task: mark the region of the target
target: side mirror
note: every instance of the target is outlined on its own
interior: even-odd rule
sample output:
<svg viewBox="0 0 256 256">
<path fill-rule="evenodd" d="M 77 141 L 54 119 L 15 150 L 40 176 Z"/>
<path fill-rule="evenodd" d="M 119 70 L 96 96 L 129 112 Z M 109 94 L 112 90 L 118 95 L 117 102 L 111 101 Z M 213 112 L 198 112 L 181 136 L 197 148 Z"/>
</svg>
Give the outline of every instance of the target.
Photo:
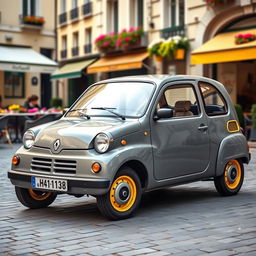
<svg viewBox="0 0 256 256">
<path fill-rule="evenodd" d="M 154 119 L 155 121 L 160 119 L 163 118 L 169 118 L 173 117 L 173 110 L 169 108 L 161 108 L 156 111 L 156 116 L 155 114 Z"/>
</svg>

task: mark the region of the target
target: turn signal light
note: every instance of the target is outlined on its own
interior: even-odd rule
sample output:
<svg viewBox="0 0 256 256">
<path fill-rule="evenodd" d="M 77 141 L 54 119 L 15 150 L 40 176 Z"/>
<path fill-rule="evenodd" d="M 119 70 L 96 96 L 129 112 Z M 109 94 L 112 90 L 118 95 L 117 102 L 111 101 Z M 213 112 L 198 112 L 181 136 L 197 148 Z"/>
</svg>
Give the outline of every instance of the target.
<svg viewBox="0 0 256 256">
<path fill-rule="evenodd" d="M 92 164 L 91 168 L 94 173 L 97 173 L 101 171 L 101 165 L 98 163 L 96 162 Z"/>
<path fill-rule="evenodd" d="M 13 156 L 12 161 L 13 166 L 14 165 L 18 165 L 20 162 L 20 158 L 17 156 Z"/>
<path fill-rule="evenodd" d="M 127 143 L 127 141 L 125 140 L 121 140 L 121 143 L 124 147 Z"/>
</svg>

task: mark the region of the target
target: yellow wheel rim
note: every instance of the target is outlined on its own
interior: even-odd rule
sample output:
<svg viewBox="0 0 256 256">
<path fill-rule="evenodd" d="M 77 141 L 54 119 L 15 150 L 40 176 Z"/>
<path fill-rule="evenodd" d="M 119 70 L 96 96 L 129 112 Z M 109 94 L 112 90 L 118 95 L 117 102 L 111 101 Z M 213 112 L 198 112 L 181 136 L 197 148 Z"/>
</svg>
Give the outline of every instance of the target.
<svg viewBox="0 0 256 256">
<path fill-rule="evenodd" d="M 225 168 L 225 172 L 224 177 L 226 186 L 230 189 L 232 190 L 237 188 L 237 187 L 240 183 L 242 175 L 242 172 L 241 167 L 238 161 L 237 160 L 233 160 L 228 162 Z"/>
<path fill-rule="evenodd" d="M 119 176 L 113 183 L 110 190 L 110 202 L 113 208 L 118 211 L 120 212 L 124 212 L 129 210 L 133 205 L 135 201 L 137 196 L 137 192 L 136 185 L 134 181 L 131 177 L 127 176 Z"/>
<path fill-rule="evenodd" d="M 53 193 L 49 192 L 35 191 L 36 190 L 29 189 L 28 191 L 30 196 L 35 200 L 38 200 L 41 201 L 46 199 Z"/>
</svg>

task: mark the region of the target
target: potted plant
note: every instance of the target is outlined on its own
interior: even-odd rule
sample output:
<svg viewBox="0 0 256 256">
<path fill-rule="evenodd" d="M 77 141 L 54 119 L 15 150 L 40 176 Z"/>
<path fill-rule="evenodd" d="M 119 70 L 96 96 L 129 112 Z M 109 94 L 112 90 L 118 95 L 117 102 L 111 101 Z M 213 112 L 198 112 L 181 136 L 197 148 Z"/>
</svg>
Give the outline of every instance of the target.
<svg viewBox="0 0 256 256">
<path fill-rule="evenodd" d="M 242 106 L 239 104 L 234 104 L 235 109 L 237 114 L 240 127 L 245 128 L 245 122 L 243 112 Z"/>
<path fill-rule="evenodd" d="M 116 45 L 116 41 L 117 37 L 115 33 L 111 33 L 106 35 L 104 34 L 101 35 L 95 39 L 95 44 L 97 48 L 98 48 L 100 52 L 106 53 L 115 49 Z"/>
<path fill-rule="evenodd" d="M 252 126 L 250 134 L 250 141 L 256 141 L 256 104 L 253 104 L 251 109 L 252 125 Z"/>
<path fill-rule="evenodd" d="M 175 59 L 182 60 L 180 59 L 184 59 L 185 55 L 185 53 L 189 48 L 189 42 L 187 38 L 179 36 L 175 36 L 172 38 L 174 42 L 174 53 Z"/>
<path fill-rule="evenodd" d="M 161 57 L 170 59 L 173 58 L 174 54 L 175 46 L 174 40 L 171 38 L 169 38 L 169 39 L 163 42 L 160 46 L 158 50 L 158 53 Z"/>
<path fill-rule="evenodd" d="M 141 37 L 143 34 L 143 29 L 142 27 L 134 28 L 133 27 L 128 30 L 124 29 L 118 34 L 116 43 L 116 47 L 119 48 L 124 51 L 128 50 L 128 49 L 141 44 Z"/>
<path fill-rule="evenodd" d="M 161 57 L 163 56 L 160 56 L 159 52 L 158 52 L 161 45 L 165 40 L 161 38 L 160 39 L 156 39 L 151 42 L 148 47 L 148 49 L 147 49 L 150 56 L 151 57 L 155 56 L 154 57 L 157 62 L 161 62 L 163 58 Z"/>
<path fill-rule="evenodd" d="M 58 107 L 62 107 L 63 103 L 62 99 L 60 98 L 52 98 L 50 103 L 51 107 L 58 108 Z"/>
</svg>

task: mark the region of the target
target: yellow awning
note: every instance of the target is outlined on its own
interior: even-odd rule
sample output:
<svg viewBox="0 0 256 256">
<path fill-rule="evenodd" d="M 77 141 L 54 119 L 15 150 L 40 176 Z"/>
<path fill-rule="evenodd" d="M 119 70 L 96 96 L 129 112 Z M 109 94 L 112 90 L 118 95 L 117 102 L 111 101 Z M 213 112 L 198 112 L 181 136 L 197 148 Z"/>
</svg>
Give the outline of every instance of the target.
<svg viewBox="0 0 256 256">
<path fill-rule="evenodd" d="M 147 52 L 144 52 L 140 53 L 124 54 L 120 56 L 109 56 L 103 57 L 96 62 L 89 66 L 87 70 L 87 73 L 108 72 L 118 71 L 122 70 L 137 69 L 141 68 L 143 65 L 143 60 L 148 57 L 148 53 Z"/>
<path fill-rule="evenodd" d="M 94 59 L 96 58 L 92 59 L 71 63 L 65 65 L 58 70 L 52 74 L 51 79 L 71 78 L 74 78 L 81 77 L 83 70 L 97 59 Z"/>
<path fill-rule="evenodd" d="M 235 43 L 235 35 L 240 34 L 245 34 L 249 33 L 256 34 L 256 29 L 249 29 L 247 30 L 239 31 L 222 33 L 217 35 L 213 38 L 205 43 L 196 50 L 192 52 L 191 57 L 191 64 L 206 64 L 215 63 L 230 62 L 247 60 L 256 59 L 256 40 L 248 43 L 238 44 Z"/>
</svg>

